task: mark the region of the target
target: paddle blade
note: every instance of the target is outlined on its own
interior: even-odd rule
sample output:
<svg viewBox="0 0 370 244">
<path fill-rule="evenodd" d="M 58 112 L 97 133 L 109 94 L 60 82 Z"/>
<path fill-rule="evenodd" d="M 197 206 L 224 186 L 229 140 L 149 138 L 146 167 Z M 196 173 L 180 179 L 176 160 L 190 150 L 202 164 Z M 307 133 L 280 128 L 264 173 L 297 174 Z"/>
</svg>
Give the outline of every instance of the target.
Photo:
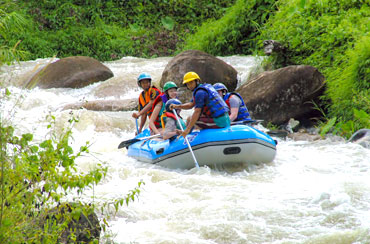
<svg viewBox="0 0 370 244">
<path fill-rule="evenodd" d="M 123 141 L 118 145 L 118 149 L 120 149 L 126 147 L 127 147 L 140 140 L 141 139 L 139 139 L 133 138 L 135 139 L 131 139 L 124 141 Z"/>
<path fill-rule="evenodd" d="M 129 139 L 130 140 L 123 141 L 119 144 L 118 149 L 125 147 L 128 147 L 133 144 L 139 141 L 153 139 L 151 138 L 161 137 L 161 134 L 156 134 L 154 135 L 145 137 Z"/>
</svg>

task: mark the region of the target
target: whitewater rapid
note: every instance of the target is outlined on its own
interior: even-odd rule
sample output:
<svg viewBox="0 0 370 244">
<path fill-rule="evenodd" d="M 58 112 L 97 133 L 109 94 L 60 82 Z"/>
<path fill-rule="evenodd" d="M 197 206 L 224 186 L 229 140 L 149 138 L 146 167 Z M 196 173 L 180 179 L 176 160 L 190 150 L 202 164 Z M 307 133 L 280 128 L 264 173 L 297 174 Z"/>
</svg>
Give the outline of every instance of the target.
<svg viewBox="0 0 370 244">
<path fill-rule="evenodd" d="M 297 141 L 278 139 L 277 155 L 273 163 L 247 168 L 217 169 L 206 168 L 187 170 L 171 170 L 137 161 L 126 156 L 126 149 L 116 149 L 120 142 L 134 137 L 135 124 L 130 112 L 103 112 L 83 110 L 62 110 L 65 105 L 83 101 L 112 99 L 96 95 L 102 87 L 118 85 L 124 79 L 129 80 L 123 93 L 114 99 L 136 98 L 140 92 L 135 81 L 138 74 L 145 71 L 153 75 L 153 80 L 158 82 L 170 57 L 151 59 L 127 57 L 117 61 L 104 63 L 113 71 L 114 77 L 106 81 L 97 83 L 80 89 L 38 89 L 26 90 L 21 87 L 38 65 L 46 64 L 52 59 L 42 59 L 1 67 L 0 83 L 13 94 L 0 102 L 1 118 L 11 121 L 19 135 L 23 133 L 34 133 L 36 141 L 44 139 L 47 133 L 48 114 L 56 117 L 56 128 L 60 130 L 66 126 L 71 115 L 79 118 L 73 129 L 73 138 L 72 145 L 76 150 L 88 141 L 93 145 L 89 148 L 94 157 L 79 158 L 78 165 L 82 172 L 92 168 L 99 162 L 109 167 L 107 177 L 97 186 L 85 193 L 84 198 L 98 202 L 124 196 L 141 181 L 145 183 L 137 200 L 119 209 L 118 214 L 109 218 L 109 228 L 102 238 L 103 243 L 197 243 L 201 244 L 252 243 L 272 243 L 276 244 L 297 243 L 322 243 L 357 244 L 370 243 L 370 150 L 336 137 L 315 141 Z M 251 72 L 258 67 L 258 61 L 254 57 L 240 56 L 221 57 L 236 69 L 241 83 L 245 81 Z"/>
</svg>

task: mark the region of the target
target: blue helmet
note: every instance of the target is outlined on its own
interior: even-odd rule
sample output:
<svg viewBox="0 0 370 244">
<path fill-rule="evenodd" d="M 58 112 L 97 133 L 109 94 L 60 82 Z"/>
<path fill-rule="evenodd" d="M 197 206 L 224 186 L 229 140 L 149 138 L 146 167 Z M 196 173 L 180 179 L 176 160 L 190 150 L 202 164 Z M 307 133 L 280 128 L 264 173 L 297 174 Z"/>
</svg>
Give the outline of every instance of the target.
<svg viewBox="0 0 370 244">
<path fill-rule="evenodd" d="M 142 73 L 138 76 L 137 80 L 138 86 L 141 86 L 140 83 L 141 80 L 148 79 L 151 81 L 152 80 L 151 76 L 147 73 Z"/>
<path fill-rule="evenodd" d="M 216 91 L 222 90 L 226 90 L 228 93 L 228 90 L 226 86 L 222 83 L 216 83 L 212 86 L 214 87 Z"/>
<path fill-rule="evenodd" d="M 166 102 L 165 106 L 165 110 L 168 112 L 172 112 L 171 108 L 170 110 L 170 105 L 173 104 L 179 105 L 182 104 L 181 101 L 177 100 L 179 99 L 173 98 L 175 99 L 170 99 Z"/>
</svg>

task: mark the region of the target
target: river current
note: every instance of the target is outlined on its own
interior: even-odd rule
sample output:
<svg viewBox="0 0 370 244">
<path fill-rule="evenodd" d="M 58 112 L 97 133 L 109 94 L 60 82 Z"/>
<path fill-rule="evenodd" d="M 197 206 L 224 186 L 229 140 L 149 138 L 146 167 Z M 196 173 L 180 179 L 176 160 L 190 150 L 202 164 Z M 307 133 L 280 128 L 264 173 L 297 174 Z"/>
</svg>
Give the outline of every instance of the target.
<svg viewBox="0 0 370 244">
<path fill-rule="evenodd" d="M 10 120 L 18 134 L 33 133 L 36 140 L 42 140 L 48 132 L 48 114 L 55 116 L 57 129 L 63 128 L 72 115 L 79 118 L 73 129 L 73 147 L 77 149 L 88 141 L 92 143 L 90 150 L 94 157 L 83 157 L 78 160 L 78 165 L 82 172 L 92 168 L 99 162 L 104 162 L 108 167 L 107 177 L 92 190 L 87 191 L 83 197 L 87 200 L 93 197 L 96 202 L 124 196 L 141 180 L 146 184 L 141 187 L 140 197 L 128 205 L 120 208 L 117 214 L 109 219 L 109 227 L 103 239 L 104 243 L 195 243 L 200 244 L 261 243 L 286 244 L 290 243 L 321 244 L 327 243 L 344 244 L 370 244 L 370 150 L 336 137 L 311 142 L 278 139 L 277 155 L 272 163 L 248 168 L 216 169 L 205 168 L 186 170 L 172 170 L 140 162 L 126 156 L 126 149 L 116 149 L 120 142 L 134 137 L 135 123 L 131 116 L 131 112 L 102 112 L 83 110 L 62 110 L 65 105 L 82 101 L 112 99 L 98 95 L 98 91 L 107 86 L 112 86 L 126 80 L 125 91 L 113 99 L 122 99 L 138 97 L 140 91 L 137 87 L 135 79 L 142 72 L 149 72 L 157 83 L 170 58 L 143 59 L 127 57 L 117 61 L 104 63 L 113 71 L 114 77 L 106 81 L 97 83 L 80 89 L 37 89 L 27 90 L 20 88 L 38 66 L 50 62 L 51 59 L 42 59 L 1 67 L 0 82 L 10 90 L 12 96 L 0 102 L 1 118 Z M 257 67 L 257 61 L 254 57 L 240 56 L 221 57 L 237 70 L 241 82 L 245 81 L 251 71 Z"/>
</svg>

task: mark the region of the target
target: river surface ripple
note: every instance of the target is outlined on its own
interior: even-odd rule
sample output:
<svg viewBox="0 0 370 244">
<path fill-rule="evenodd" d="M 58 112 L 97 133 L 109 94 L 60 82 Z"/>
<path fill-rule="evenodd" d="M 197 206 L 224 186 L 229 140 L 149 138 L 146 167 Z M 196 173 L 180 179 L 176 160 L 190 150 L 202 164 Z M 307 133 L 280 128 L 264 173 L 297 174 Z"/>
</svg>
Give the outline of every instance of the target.
<svg viewBox="0 0 370 244">
<path fill-rule="evenodd" d="M 25 90 L 20 88 L 38 64 L 45 64 L 52 59 L 43 59 L 2 67 L 1 82 L 8 87 L 13 96 L 0 102 L 2 119 L 8 119 L 16 128 L 18 134 L 30 132 L 35 135 L 36 140 L 42 140 L 47 133 L 47 114 L 55 115 L 57 129 L 63 128 L 72 114 L 80 118 L 73 130 L 73 147 L 77 149 L 87 141 L 92 143 L 90 150 L 94 156 L 79 159 L 78 164 L 82 171 L 90 169 L 99 162 L 105 162 L 109 169 L 107 177 L 97 186 L 86 192 L 83 198 L 89 200 L 93 197 L 95 202 L 124 196 L 141 180 L 145 182 L 138 199 L 127 206 L 120 208 L 116 216 L 111 216 L 103 242 L 110 243 L 195 243 L 203 244 L 230 243 L 318 243 L 361 244 L 370 242 L 370 150 L 334 137 L 313 142 L 304 141 L 278 140 L 277 155 L 273 163 L 246 168 L 171 170 L 139 162 L 126 156 L 126 149 L 117 150 L 118 143 L 134 136 L 135 125 L 130 112 L 99 112 L 83 110 L 73 111 L 61 109 L 64 105 L 88 100 L 111 99 L 94 95 L 101 87 L 117 84 L 124 78 L 129 80 L 125 93 L 115 98 L 120 99 L 137 97 L 140 91 L 136 86 L 135 79 L 140 72 L 149 72 L 157 82 L 170 58 L 144 59 L 127 57 L 117 61 L 104 63 L 114 72 L 115 78 L 79 89 L 42 89 Z M 252 71 L 258 66 L 255 57 L 240 56 L 220 57 L 237 69 L 240 83 L 244 82 Z"/>
</svg>

